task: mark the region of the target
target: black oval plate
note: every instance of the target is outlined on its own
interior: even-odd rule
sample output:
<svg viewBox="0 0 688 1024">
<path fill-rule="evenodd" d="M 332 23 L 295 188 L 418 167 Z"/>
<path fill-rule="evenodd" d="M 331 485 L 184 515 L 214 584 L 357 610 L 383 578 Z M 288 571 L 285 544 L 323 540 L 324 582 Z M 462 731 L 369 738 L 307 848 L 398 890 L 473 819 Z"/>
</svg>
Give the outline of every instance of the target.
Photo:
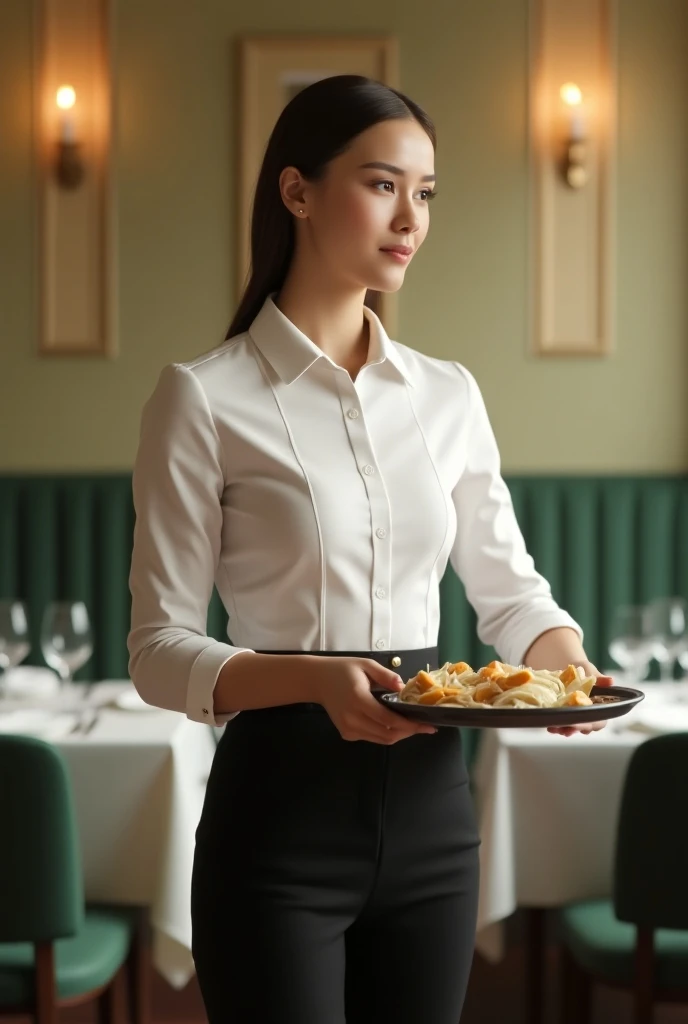
<svg viewBox="0 0 688 1024">
<path fill-rule="evenodd" d="M 415 704 L 402 702 L 397 693 L 381 690 L 373 691 L 373 695 L 385 706 L 407 718 L 435 726 L 472 727 L 566 727 L 624 716 L 645 697 L 642 691 L 626 687 L 614 686 L 594 686 L 590 696 L 615 697 L 613 702 L 589 705 L 584 707 L 538 708 L 464 708 L 447 705 L 440 706 Z"/>
</svg>

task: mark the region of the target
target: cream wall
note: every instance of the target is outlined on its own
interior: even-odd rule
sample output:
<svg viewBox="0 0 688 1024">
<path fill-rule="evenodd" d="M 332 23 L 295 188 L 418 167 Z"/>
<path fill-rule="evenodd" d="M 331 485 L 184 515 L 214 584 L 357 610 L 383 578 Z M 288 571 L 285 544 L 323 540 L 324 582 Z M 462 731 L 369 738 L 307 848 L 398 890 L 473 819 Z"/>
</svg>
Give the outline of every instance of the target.
<svg viewBox="0 0 688 1024">
<path fill-rule="evenodd" d="M 527 62 L 527 0 L 439 0 L 429 7 L 410 0 L 349 0 L 342 5 L 303 0 L 297 5 L 260 0 L 241 6 L 230 0 L 115 0 L 117 43 L 120 323 L 120 354 L 114 362 L 81 358 L 49 359 L 36 356 L 35 217 L 31 157 L 31 25 L 29 0 L 1 0 L 0 25 L 0 470 L 127 469 L 135 453 L 140 408 L 164 363 L 191 357 L 221 341 L 233 308 L 232 171 L 234 154 L 233 37 L 239 32 L 394 33 L 400 39 L 402 88 L 428 109 L 439 127 L 438 190 L 430 236 L 410 271 L 401 297 L 399 341 L 436 356 L 461 360 L 475 373 L 484 391 L 507 471 L 680 471 L 688 469 L 688 4 L 683 0 L 619 0 L 618 350 L 610 359 L 543 361 L 528 354 L 526 86 Z"/>
</svg>

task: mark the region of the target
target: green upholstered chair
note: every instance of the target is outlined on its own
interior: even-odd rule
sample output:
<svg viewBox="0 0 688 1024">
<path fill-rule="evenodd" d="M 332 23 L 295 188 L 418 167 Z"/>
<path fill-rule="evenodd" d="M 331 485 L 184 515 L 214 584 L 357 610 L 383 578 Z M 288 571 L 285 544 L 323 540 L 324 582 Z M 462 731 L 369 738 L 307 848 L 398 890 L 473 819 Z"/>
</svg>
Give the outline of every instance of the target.
<svg viewBox="0 0 688 1024">
<path fill-rule="evenodd" d="M 10 735 L 0 737 L 0 820 L 3 824 L 0 845 L 0 1014 L 28 1015 L 38 1024 L 57 1024 L 58 1009 L 97 998 L 99 1024 L 118 1024 L 125 979 L 128 974 L 131 1024 L 146 1024 L 149 1018 L 142 914 L 137 908 L 85 907 L 76 826 L 70 784 L 64 761 L 56 748 L 34 737 Z"/>
<path fill-rule="evenodd" d="M 593 979 L 634 990 L 634 1024 L 651 1024 L 654 1002 L 688 1000 L 688 733 L 677 733 L 649 739 L 636 749 L 627 770 L 618 823 L 612 900 L 582 902 L 564 907 L 557 916 L 563 948 L 563 1022 L 583 1024 L 590 1018 L 591 986 Z"/>
</svg>

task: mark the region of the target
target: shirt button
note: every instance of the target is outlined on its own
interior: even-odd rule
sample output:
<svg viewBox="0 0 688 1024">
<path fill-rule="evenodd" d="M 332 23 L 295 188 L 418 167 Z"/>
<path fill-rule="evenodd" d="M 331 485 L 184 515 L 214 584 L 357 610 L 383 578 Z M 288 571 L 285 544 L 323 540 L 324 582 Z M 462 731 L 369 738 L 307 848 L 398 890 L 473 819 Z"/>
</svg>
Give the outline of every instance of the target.
<svg viewBox="0 0 688 1024">
<path fill-rule="evenodd" d="M 375 644 L 376 648 L 381 649 L 385 648 L 386 644 L 384 639 L 378 639 Z"/>
<path fill-rule="evenodd" d="M 349 418 L 354 419 L 358 418 L 359 413 L 357 409 L 353 408 L 348 410 L 347 414 Z"/>
<path fill-rule="evenodd" d="M 386 591 L 384 587 L 377 587 L 375 593 L 378 598 L 383 598 L 385 597 L 387 592 Z"/>
<path fill-rule="evenodd" d="M 385 538 L 387 534 L 387 530 L 385 528 L 381 527 L 376 530 L 376 534 L 378 538 Z"/>
<path fill-rule="evenodd" d="M 368 464 L 363 467 L 364 474 L 369 476 L 374 474 L 375 473 L 375 469 L 372 465 Z"/>
</svg>

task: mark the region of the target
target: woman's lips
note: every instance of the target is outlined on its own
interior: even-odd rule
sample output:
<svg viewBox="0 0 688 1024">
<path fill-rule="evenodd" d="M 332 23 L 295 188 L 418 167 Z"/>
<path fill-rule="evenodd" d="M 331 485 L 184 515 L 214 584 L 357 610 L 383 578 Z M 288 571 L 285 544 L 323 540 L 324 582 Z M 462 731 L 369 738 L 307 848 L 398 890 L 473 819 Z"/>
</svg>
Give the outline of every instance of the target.
<svg viewBox="0 0 688 1024">
<path fill-rule="evenodd" d="M 406 263 L 410 260 L 413 250 L 406 247 L 392 247 L 380 249 L 382 252 L 396 260 L 397 262 Z"/>
</svg>

